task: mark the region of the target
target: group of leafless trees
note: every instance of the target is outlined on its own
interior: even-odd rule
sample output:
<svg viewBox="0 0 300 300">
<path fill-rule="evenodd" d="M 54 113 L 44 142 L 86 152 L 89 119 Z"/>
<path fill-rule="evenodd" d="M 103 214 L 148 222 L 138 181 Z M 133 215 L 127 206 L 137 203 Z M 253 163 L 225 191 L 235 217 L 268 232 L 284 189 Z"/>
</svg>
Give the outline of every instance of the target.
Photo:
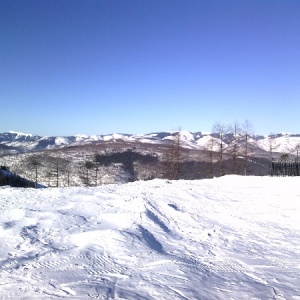
<svg viewBox="0 0 300 300">
<path fill-rule="evenodd" d="M 231 173 L 236 175 L 237 169 L 237 160 L 238 156 L 243 157 L 244 163 L 243 170 L 244 168 L 244 175 L 247 175 L 248 171 L 248 162 L 250 153 L 249 142 L 250 137 L 254 132 L 252 123 L 246 119 L 245 121 L 241 126 L 237 121 L 232 124 L 227 125 L 217 122 L 213 126 L 212 130 L 212 134 L 209 148 L 211 153 L 210 155 L 211 159 L 211 164 L 213 159 L 214 153 L 214 143 L 216 143 L 216 149 L 215 154 L 219 156 L 219 165 L 220 175 L 222 176 L 225 174 L 223 165 L 224 147 L 224 137 L 229 134 L 229 140 L 227 143 L 229 146 L 226 152 L 231 156 L 232 164 L 232 168 Z M 216 136 L 219 139 L 215 139 Z"/>
<path fill-rule="evenodd" d="M 11 160 L 12 164 L 12 172 L 19 174 L 23 177 L 31 180 L 36 187 L 39 183 L 45 186 L 52 187 L 87 186 L 97 186 L 102 184 L 143 180 L 148 180 L 154 178 L 154 172 L 149 171 L 152 167 L 156 165 L 158 161 L 158 157 L 156 153 L 147 154 L 134 151 L 131 149 L 117 151 L 113 149 L 111 151 L 97 152 L 85 152 L 62 156 L 63 151 L 59 152 L 50 152 L 52 151 L 30 153 L 18 156 Z"/>
<path fill-rule="evenodd" d="M 295 148 L 290 150 L 297 153 L 296 158 L 288 153 L 278 153 L 280 144 L 277 143 L 277 137 L 279 136 L 272 133 L 268 135 L 267 144 L 268 148 L 266 151 L 258 149 L 256 144 L 253 140 L 254 131 L 252 123 L 246 119 L 242 124 L 235 122 L 232 124 L 224 124 L 217 122 L 213 125 L 211 134 L 207 136 L 209 138 L 206 144 L 208 163 L 202 156 L 202 162 L 192 162 L 184 154 L 184 148 L 182 144 L 181 131 L 175 133 L 166 155 L 166 161 L 168 161 L 168 169 L 166 173 L 166 177 L 172 179 L 188 178 L 191 179 L 207 177 L 222 176 L 226 174 L 255 175 L 266 175 L 270 174 L 271 162 L 275 159 L 281 161 L 286 161 L 290 158 L 297 161 L 300 153 L 300 143 Z M 194 170 L 203 168 L 206 172 L 201 172 Z"/>
<path fill-rule="evenodd" d="M 43 184 L 54 187 L 59 187 L 62 180 L 67 181 L 66 187 L 70 185 L 70 174 L 71 170 L 70 165 L 70 161 L 66 159 L 58 157 L 54 157 L 47 155 L 40 155 L 36 154 L 31 156 L 26 160 L 25 165 L 21 166 L 21 168 L 25 168 L 29 176 L 36 184 L 41 181 L 42 178 L 41 169 L 47 170 L 43 172 Z"/>
<path fill-rule="evenodd" d="M 184 152 L 180 130 L 175 134 L 166 155 L 166 160 L 168 163 L 168 167 L 166 177 L 170 179 L 178 179 L 186 177 L 184 173 L 188 172 L 187 168 L 188 167 L 192 173 L 192 168 L 205 168 L 206 172 L 202 172 L 197 175 L 194 170 L 194 176 L 205 177 L 222 176 L 226 174 L 240 174 L 247 175 L 249 172 L 249 160 L 252 153 L 251 144 L 251 136 L 254 132 L 253 126 L 251 122 L 246 119 L 243 124 L 236 122 L 232 124 L 223 124 L 217 121 L 212 128 L 212 134 L 208 135 L 209 139 L 206 144 L 207 154 L 209 161 L 205 163 L 201 162 L 196 163 L 192 163 L 188 158 L 184 157 Z M 266 164 L 265 162 L 264 162 L 264 169 Z"/>
</svg>

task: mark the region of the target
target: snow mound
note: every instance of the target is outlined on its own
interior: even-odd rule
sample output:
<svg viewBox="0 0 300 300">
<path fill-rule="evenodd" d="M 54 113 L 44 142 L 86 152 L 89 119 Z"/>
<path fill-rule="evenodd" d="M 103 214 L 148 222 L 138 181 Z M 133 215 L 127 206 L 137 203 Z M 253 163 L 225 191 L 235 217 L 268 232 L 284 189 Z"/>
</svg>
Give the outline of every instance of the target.
<svg viewBox="0 0 300 300">
<path fill-rule="evenodd" d="M 192 142 L 194 141 L 194 135 L 188 131 L 180 131 L 180 138 L 187 141 Z"/>
<path fill-rule="evenodd" d="M 299 178 L 281 178 L 226 176 L 222 178 L 197 181 L 175 181 L 157 180 L 119 185 L 109 185 L 95 188 L 15 189 L 4 187 L 0 188 L 0 234 L 1 238 L 0 259 L 0 298 L 23 299 L 237 299 L 287 299 L 297 299 L 300 294 L 300 223 Z"/>
<path fill-rule="evenodd" d="M 209 149 L 211 151 L 219 151 L 221 140 L 207 135 L 198 139 L 196 142 L 197 145 L 202 147 L 205 148 Z M 227 146 L 228 145 L 223 142 L 223 147 L 226 148 Z"/>
<path fill-rule="evenodd" d="M 68 139 L 67 139 L 63 137 L 56 137 L 55 140 L 55 145 L 59 146 L 64 145 L 68 145 L 69 143 Z"/>
<path fill-rule="evenodd" d="M 116 134 L 109 135 L 105 135 L 103 138 L 104 141 L 108 141 L 121 139 L 126 140 L 127 138 L 123 135 L 115 133 Z"/>
</svg>

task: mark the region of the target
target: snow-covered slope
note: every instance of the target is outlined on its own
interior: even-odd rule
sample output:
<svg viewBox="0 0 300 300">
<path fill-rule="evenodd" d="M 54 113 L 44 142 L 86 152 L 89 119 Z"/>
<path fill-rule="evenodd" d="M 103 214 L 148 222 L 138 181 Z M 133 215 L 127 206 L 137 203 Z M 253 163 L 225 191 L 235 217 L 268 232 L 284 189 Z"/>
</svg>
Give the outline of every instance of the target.
<svg viewBox="0 0 300 300">
<path fill-rule="evenodd" d="M 298 178 L 280 178 L 227 176 L 222 178 L 198 181 L 173 181 L 157 180 L 120 185 L 110 185 L 94 188 L 47 189 L 43 190 L 0 188 L 0 233 L 1 237 L 0 260 L 0 299 L 11 299 L 173 299 L 300 299 L 300 206 Z"/>
<path fill-rule="evenodd" d="M 258 141 L 258 146 L 263 149 L 267 151 L 269 151 L 271 146 L 272 147 L 274 151 L 282 153 L 295 153 L 300 151 L 300 135 L 280 134 L 278 135 L 274 135 L 273 138 L 267 137 Z"/>
</svg>

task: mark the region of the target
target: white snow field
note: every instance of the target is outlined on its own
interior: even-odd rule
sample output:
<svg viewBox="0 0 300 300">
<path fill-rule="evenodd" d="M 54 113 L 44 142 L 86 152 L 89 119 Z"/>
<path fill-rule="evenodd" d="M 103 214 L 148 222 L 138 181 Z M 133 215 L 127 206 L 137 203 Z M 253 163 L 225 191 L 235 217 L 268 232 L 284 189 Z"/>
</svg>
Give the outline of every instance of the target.
<svg viewBox="0 0 300 300">
<path fill-rule="evenodd" d="M 95 188 L 64 188 L 46 189 L 0 188 L 0 299 L 202 299 L 277 299 L 300 299 L 300 177 L 286 178 L 227 176 L 221 178 L 192 181 L 177 181 L 157 180 L 119 185 L 108 185 Z"/>
</svg>

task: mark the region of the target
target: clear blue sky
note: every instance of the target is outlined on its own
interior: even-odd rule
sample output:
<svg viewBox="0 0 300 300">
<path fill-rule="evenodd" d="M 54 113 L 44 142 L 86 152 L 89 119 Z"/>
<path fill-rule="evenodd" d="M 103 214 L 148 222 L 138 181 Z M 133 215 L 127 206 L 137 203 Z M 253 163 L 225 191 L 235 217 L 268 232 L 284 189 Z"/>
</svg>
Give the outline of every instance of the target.
<svg viewBox="0 0 300 300">
<path fill-rule="evenodd" d="M 191 131 L 210 131 L 215 121 L 226 123 L 248 119 L 252 122 L 257 134 L 267 134 L 271 132 L 285 132 L 300 133 L 300 0 L 294 0 L 218 0 L 56 0 L 0 0 L 0 97 L 1 105 L 0 132 L 12 130 L 43 135 L 56 135 L 122 133 L 144 133 L 173 130 L 179 127 Z"/>
</svg>

